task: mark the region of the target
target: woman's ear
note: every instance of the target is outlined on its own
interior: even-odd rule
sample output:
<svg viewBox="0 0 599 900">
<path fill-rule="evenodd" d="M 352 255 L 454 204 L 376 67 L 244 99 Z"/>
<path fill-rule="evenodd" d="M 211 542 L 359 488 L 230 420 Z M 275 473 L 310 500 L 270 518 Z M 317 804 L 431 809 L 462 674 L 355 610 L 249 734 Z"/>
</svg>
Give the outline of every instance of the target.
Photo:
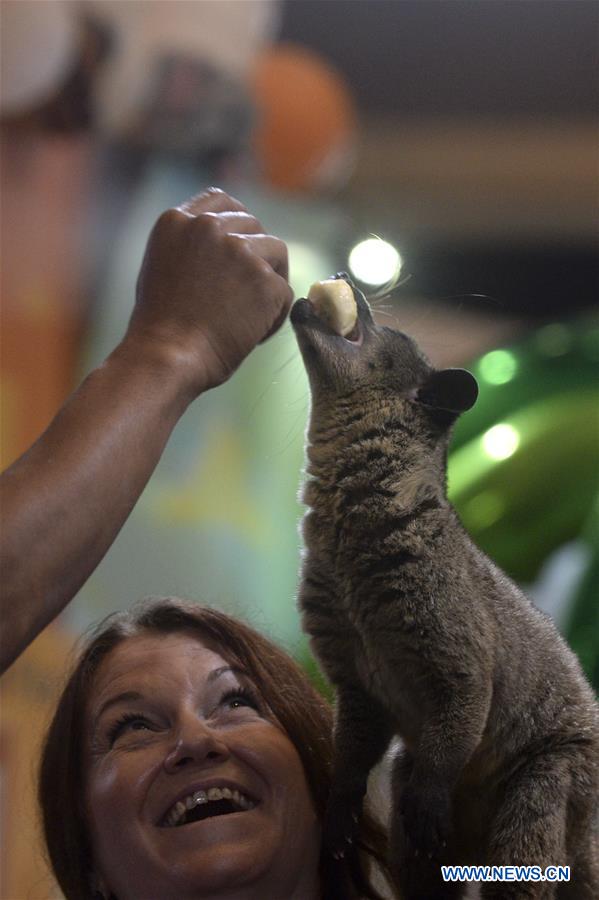
<svg viewBox="0 0 599 900">
<path fill-rule="evenodd" d="M 431 409 L 448 415 L 443 416 L 447 421 L 455 419 L 458 415 L 472 407 L 476 401 L 478 394 L 478 385 L 474 376 L 465 369 L 453 368 L 433 372 L 425 383 L 418 389 L 416 400 Z"/>
</svg>

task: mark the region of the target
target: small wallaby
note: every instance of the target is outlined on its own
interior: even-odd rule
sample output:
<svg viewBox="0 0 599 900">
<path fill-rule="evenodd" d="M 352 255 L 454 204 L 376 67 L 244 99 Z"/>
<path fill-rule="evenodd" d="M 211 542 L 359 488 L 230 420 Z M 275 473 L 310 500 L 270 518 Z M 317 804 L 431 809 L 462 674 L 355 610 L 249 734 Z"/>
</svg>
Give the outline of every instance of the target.
<svg viewBox="0 0 599 900">
<path fill-rule="evenodd" d="M 309 378 L 311 397 L 303 503 L 308 507 L 301 526 L 304 545 L 298 603 L 314 651 L 336 691 L 335 770 L 323 838 L 335 856 L 343 855 L 354 836 L 369 773 L 397 735 L 403 746 L 393 761 L 390 846 L 404 900 L 437 900 L 464 896 L 465 884 L 442 882 L 441 864 L 570 866 L 570 882 L 529 881 L 483 883 L 483 898 L 565 898 L 591 900 L 599 899 L 599 719 L 597 702 L 577 660 L 552 623 L 471 540 L 446 497 L 446 460 L 451 428 L 459 414 L 473 406 L 479 389 L 473 376 L 463 369 L 434 370 L 411 337 L 375 323 L 366 299 L 343 272 L 334 277 L 349 282 L 357 305 L 357 321 L 346 337 L 332 329 L 310 300 L 298 300 L 292 308 L 291 320 Z"/>
</svg>

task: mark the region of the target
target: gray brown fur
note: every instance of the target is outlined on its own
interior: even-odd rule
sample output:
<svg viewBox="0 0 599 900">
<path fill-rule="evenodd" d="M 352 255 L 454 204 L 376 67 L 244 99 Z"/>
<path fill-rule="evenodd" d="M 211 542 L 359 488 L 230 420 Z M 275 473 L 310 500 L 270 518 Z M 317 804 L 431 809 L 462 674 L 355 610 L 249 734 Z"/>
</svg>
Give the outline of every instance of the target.
<svg viewBox="0 0 599 900">
<path fill-rule="evenodd" d="M 552 623 L 472 542 L 446 497 L 446 457 L 452 421 L 474 401 L 460 375 L 438 376 L 410 338 L 375 324 L 363 296 L 356 290 L 363 341 L 361 347 L 333 334 L 317 319 L 307 301 L 298 301 L 291 316 L 310 381 L 312 400 L 307 439 L 307 466 L 302 498 L 308 509 L 302 522 L 303 550 L 299 604 L 313 650 L 336 690 L 336 768 L 324 835 L 333 852 L 342 853 L 355 832 L 355 817 L 366 789 L 366 778 L 396 735 L 405 747 L 394 761 L 391 836 L 391 851 L 406 900 L 463 897 L 464 885 L 441 883 L 439 864 L 571 866 L 571 882 L 555 885 L 547 882 L 489 883 L 482 887 L 483 898 L 565 898 L 595 900 L 599 897 L 599 844 L 597 814 L 599 767 L 599 719 L 596 701 L 577 660 Z"/>
</svg>

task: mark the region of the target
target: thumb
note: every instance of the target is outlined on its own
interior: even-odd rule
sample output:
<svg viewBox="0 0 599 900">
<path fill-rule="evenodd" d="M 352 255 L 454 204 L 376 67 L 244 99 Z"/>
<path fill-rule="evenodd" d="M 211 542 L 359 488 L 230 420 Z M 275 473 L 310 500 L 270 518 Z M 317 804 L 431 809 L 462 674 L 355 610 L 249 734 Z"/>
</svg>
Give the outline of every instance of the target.
<svg viewBox="0 0 599 900">
<path fill-rule="evenodd" d="M 275 320 L 275 321 L 267 333 L 258 343 L 261 344 L 268 340 L 272 336 L 276 333 L 283 324 L 288 315 L 291 306 L 293 301 L 293 293 L 289 285 L 287 285 L 288 297 L 281 311 Z"/>
</svg>

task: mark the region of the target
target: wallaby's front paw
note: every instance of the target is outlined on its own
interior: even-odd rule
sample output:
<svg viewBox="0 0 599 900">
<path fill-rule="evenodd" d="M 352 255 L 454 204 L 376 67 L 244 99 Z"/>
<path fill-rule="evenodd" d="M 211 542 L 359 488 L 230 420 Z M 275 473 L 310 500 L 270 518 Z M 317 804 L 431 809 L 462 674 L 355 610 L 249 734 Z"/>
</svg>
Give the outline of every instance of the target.
<svg viewBox="0 0 599 900">
<path fill-rule="evenodd" d="M 351 847 L 353 842 L 358 837 L 362 806 L 363 794 L 356 794 L 332 795 L 329 801 L 325 815 L 323 826 L 323 839 L 324 845 L 335 859 L 341 859 Z"/>
<path fill-rule="evenodd" d="M 448 840 L 451 830 L 451 799 L 449 793 L 441 788 L 422 790 L 408 782 L 400 798 L 400 809 L 405 835 L 410 846 L 415 855 L 422 854 L 431 857 L 439 857 Z"/>
</svg>

